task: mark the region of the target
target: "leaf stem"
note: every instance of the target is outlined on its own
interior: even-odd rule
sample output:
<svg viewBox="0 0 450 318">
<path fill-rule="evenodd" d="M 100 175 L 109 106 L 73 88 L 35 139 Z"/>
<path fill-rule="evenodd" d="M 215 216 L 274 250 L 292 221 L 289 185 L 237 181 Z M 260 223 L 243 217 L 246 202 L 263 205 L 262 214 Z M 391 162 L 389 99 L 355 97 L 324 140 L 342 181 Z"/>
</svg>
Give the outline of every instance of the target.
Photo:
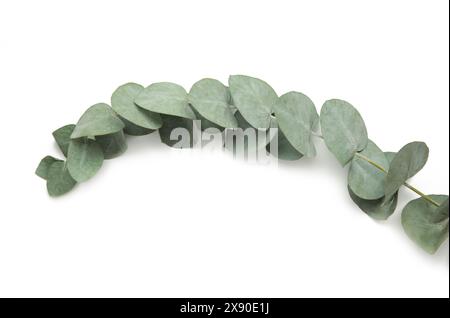
<svg viewBox="0 0 450 318">
<path fill-rule="evenodd" d="M 439 208 L 440 204 L 424 193 L 406 182 L 405 181 L 403 185 L 420 196 L 425 200 Z M 387 171 L 382 166 L 363 155 L 359 153 L 354 154 L 362 159 L 366 161 L 381 171 L 387 174 Z"/>
</svg>

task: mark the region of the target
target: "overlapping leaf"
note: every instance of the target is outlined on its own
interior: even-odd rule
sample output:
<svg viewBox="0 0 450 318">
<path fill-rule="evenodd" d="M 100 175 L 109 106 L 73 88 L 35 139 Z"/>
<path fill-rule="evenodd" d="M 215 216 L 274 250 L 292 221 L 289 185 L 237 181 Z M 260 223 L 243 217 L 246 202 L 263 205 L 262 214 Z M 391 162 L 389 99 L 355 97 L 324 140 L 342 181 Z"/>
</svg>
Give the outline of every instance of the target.
<svg viewBox="0 0 450 318">
<path fill-rule="evenodd" d="M 313 141 L 313 132 L 318 129 L 319 116 L 313 103 L 306 95 L 296 92 L 289 92 L 280 97 L 274 107 L 274 112 L 278 122 L 279 127 L 291 145 L 300 153 L 307 157 L 314 157 L 316 154 L 316 150 Z"/>
<path fill-rule="evenodd" d="M 344 167 L 353 157 L 355 153 L 365 149 L 368 142 L 368 136 L 365 124 L 359 112 L 350 104 L 344 100 L 333 99 L 325 102 L 321 109 L 320 120 L 323 138 L 328 148 L 335 156 Z"/>
<path fill-rule="evenodd" d="M 60 196 L 68 192 L 73 189 L 77 182 L 73 178 L 69 172 L 65 162 L 61 161 L 57 161 L 50 165 L 48 170 L 47 181 L 47 190 L 50 196 L 57 197 L 55 196 Z"/>
<path fill-rule="evenodd" d="M 104 155 L 104 159 L 112 159 L 117 157 L 124 153 L 127 149 L 127 145 L 123 130 L 113 134 L 101 136 L 96 137 L 96 141 L 102 149 Z"/>
<path fill-rule="evenodd" d="M 88 180 L 96 174 L 103 164 L 104 156 L 102 149 L 96 141 L 85 138 L 72 140 L 69 146 L 67 161 L 67 167 L 72 177 L 78 182 L 83 182 Z"/>
<path fill-rule="evenodd" d="M 238 124 L 229 105 L 230 95 L 228 88 L 217 80 L 205 78 L 195 83 L 192 87 L 189 93 L 189 102 L 200 115 L 209 121 L 222 127 L 229 128 L 236 128 Z"/>
<path fill-rule="evenodd" d="M 111 97 L 111 105 L 114 111 L 120 116 L 133 124 L 142 128 L 154 130 L 160 128 L 162 125 L 162 120 L 159 114 L 138 107 L 134 102 L 135 99 L 145 87 L 135 83 L 128 83 L 118 87 Z"/>
<path fill-rule="evenodd" d="M 195 115 L 189 105 L 188 95 L 184 88 L 174 83 L 163 82 L 159 83 L 155 83 L 142 90 L 135 99 L 135 103 L 139 106 L 147 110 L 157 113 L 175 116 L 190 119 L 196 119 Z"/>
<path fill-rule="evenodd" d="M 448 238 L 449 232 L 448 203 L 448 196 L 444 195 L 430 195 L 429 197 L 443 205 L 439 208 L 422 198 L 413 200 L 408 203 L 403 210 L 402 215 L 402 226 L 409 237 L 417 244 L 430 254 L 434 254 L 445 240 Z"/>
<path fill-rule="evenodd" d="M 42 159 L 41 160 L 36 170 L 35 169 L 35 174 L 44 179 L 45 180 L 47 180 L 48 176 L 48 172 L 50 168 L 51 165 L 56 162 L 62 162 L 62 160 L 55 158 L 51 156 L 47 156 Z"/>
<path fill-rule="evenodd" d="M 103 103 L 99 103 L 92 106 L 82 115 L 77 124 L 71 136 L 72 139 L 75 139 L 85 137 L 92 137 L 111 134 L 115 133 L 121 130 L 125 127 L 124 123 L 121 121 L 113 110 L 109 105 Z"/>
<path fill-rule="evenodd" d="M 271 120 L 272 120 L 271 115 L 278 98 L 276 92 L 267 83 L 262 80 L 242 75 L 233 75 L 229 77 L 229 88 L 231 93 L 233 104 L 237 108 L 244 119 L 254 128 L 266 129 L 270 128 Z"/>
<path fill-rule="evenodd" d="M 415 175 L 423 168 L 427 161 L 429 153 L 429 150 L 426 144 L 422 142 L 413 142 L 406 145 L 397 153 L 393 159 L 388 173 L 386 178 L 385 193 L 385 197 L 388 198 L 392 197 L 407 180 Z"/>
<path fill-rule="evenodd" d="M 67 157 L 67 154 L 71 138 L 70 137 L 75 129 L 75 125 L 74 124 L 70 124 L 62 127 L 54 131 L 52 134 L 53 135 L 55 140 L 65 157 Z"/>
</svg>

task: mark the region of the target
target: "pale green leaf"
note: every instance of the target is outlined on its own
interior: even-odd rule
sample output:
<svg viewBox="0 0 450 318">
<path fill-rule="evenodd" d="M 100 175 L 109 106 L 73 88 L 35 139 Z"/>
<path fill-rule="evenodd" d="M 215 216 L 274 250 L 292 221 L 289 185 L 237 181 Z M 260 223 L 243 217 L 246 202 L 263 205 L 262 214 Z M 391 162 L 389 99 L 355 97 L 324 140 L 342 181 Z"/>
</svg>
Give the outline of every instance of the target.
<svg viewBox="0 0 450 318">
<path fill-rule="evenodd" d="M 328 148 L 343 166 L 347 164 L 353 157 L 355 153 L 361 151 L 366 148 L 368 141 L 368 137 L 365 124 L 359 112 L 350 104 L 342 100 L 333 99 L 326 101 L 321 110 L 320 119 L 322 133 L 325 142 Z"/>
<path fill-rule="evenodd" d="M 121 130 L 125 127 L 124 123 L 120 120 L 113 110 L 109 105 L 103 103 L 99 103 L 90 107 L 81 117 L 78 122 L 71 136 L 72 139 L 75 139 L 83 137 L 92 137 L 111 134 L 117 132 Z"/>
<path fill-rule="evenodd" d="M 102 149 L 104 155 L 104 159 L 110 159 L 115 158 L 119 156 L 124 153 L 127 149 L 127 145 L 123 131 L 119 131 L 119 132 L 109 135 L 100 136 L 96 137 L 96 141 Z"/>
<path fill-rule="evenodd" d="M 401 186 L 410 178 L 412 177 L 423 168 L 427 161 L 429 153 L 429 150 L 426 144 L 422 142 L 413 142 L 404 146 L 395 156 L 391 163 L 389 171 L 386 178 L 385 193 L 385 197 L 389 198 L 398 191 Z"/>
<path fill-rule="evenodd" d="M 51 156 L 45 156 L 40 162 L 36 170 L 35 169 L 35 174 L 44 179 L 45 180 L 47 180 L 48 174 L 49 169 L 52 164 L 56 162 L 62 162 L 62 160 L 55 158 Z"/>
<path fill-rule="evenodd" d="M 442 213 L 439 208 L 422 198 L 418 198 L 409 202 L 402 211 L 402 224 L 405 231 L 410 238 L 412 240 L 430 254 L 434 254 L 445 240 L 448 238 L 449 232 L 449 221 L 448 217 L 438 222 L 435 221 L 436 215 Z M 444 195 L 429 195 L 430 198 L 441 204 L 448 200 L 448 196 Z"/>
<path fill-rule="evenodd" d="M 135 99 L 135 103 L 139 106 L 149 111 L 157 113 L 175 116 L 190 119 L 196 119 L 195 115 L 189 105 L 188 95 L 184 88 L 174 83 L 160 82 L 162 83 L 155 83 L 142 90 Z"/>
<path fill-rule="evenodd" d="M 85 138 L 72 140 L 69 146 L 67 161 L 67 167 L 72 177 L 78 182 L 82 182 L 86 181 L 95 175 L 102 165 L 103 164 L 104 156 L 102 149 L 96 141 Z"/>
<path fill-rule="evenodd" d="M 229 87 L 231 94 L 233 103 L 247 122 L 255 128 L 266 129 L 270 128 L 271 120 L 272 120 L 271 116 L 274 106 L 278 99 L 275 91 L 265 82 L 259 79 L 241 75 L 233 75 L 229 77 Z"/>
<path fill-rule="evenodd" d="M 229 128 L 236 128 L 238 124 L 229 106 L 230 94 L 228 88 L 218 81 L 213 79 L 206 78 L 195 83 L 192 87 L 189 93 L 189 101 L 193 108 L 200 113 L 200 115 L 209 121 L 222 127 Z"/>
<path fill-rule="evenodd" d="M 67 157 L 67 155 L 69 144 L 71 139 L 70 137 L 72 134 L 74 130 L 76 125 L 72 124 L 71 124 L 64 126 L 54 131 L 52 134 L 53 135 L 55 140 L 65 157 Z"/>
<path fill-rule="evenodd" d="M 73 179 L 68 170 L 65 162 L 61 161 L 56 161 L 49 167 L 47 179 L 47 190 L 50 196 L 56 197 L 64 194 L 70 191 L 76 185 L 76 181 Z"/>
<path fill-rule="evenodd" d="M 111 97 L 111 105 L 114 111 L 121 117 L 137 126 L 148 129 L 159 129 L 162 125 L 162 120 L 159 114 L 138 107 L 134 102 L 135 99 L 144 88 L 143 86 L 135 83 L 128 83 L 118 87 Z"/>
<path fill-rule="evenodd" d="M 350 187 L 347 187 L 351 198 L 358 206 L 361 210 L 374 219 L 379 220 L 386 220 L 394 213 L 397 206 L 398 196 L 397 192 L 388 202 L 384 202 L 384 197 L 376 200 L 366 200 L 359 197 L 352 191 Z"/>
</svg>

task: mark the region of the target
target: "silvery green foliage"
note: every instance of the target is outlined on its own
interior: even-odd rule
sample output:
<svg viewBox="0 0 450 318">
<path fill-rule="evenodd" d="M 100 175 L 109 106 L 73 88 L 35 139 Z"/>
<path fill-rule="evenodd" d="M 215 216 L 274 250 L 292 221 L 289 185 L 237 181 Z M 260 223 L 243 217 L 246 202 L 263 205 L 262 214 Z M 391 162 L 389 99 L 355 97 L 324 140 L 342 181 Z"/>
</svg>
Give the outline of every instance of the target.
<svg viewBox="0 0 450 318">
<path fill-rule="evenodd" d="M 402 214 L 402 226 L 409 237 L 426 251 L 431 254 L 434 254 L 444 241 L 448 238 L 449 230 L 449 218 L 448 195 L 430 195 L 430 197 L 440 203 L 441 207 L 437 207 L 431 204 L 422 198 L 416 199 L 408 203 L 404 208 Z"/>
<path fill-rule="evenodd" d="M 349 103 L 345 101 L 336 99 L 332 99 L 325 102 L 321 109 L 320 120 L 323 137 L 328 148 L 336 157 L 343 166 L 350 162 L 356 152 L 363 151 L 366 147 L 368 143 L 368 136 L 365 124 L 359 112 Z"/>
<path fill-rule="evenodd" d="M 182 87 L 173 83 L 161 82 L 145 87 L 135 83 L 127 83 L 117 88 L 111 96 L 111 107 L 103 103 L 96 104 L 88 108 L 75 125 L 66 125 L 54 131 L 53 136 L 62 153 L 67 159 L 63 160 L 50 156 L 42 158 L 35 173 L 47 182 L 47 189 L 50 196 L 59 196 L 68 192 L 79 182 L 87 181 L 99 171 L 105 159 L 113 159 L 127 150 L 127 136 L 144 136 L 157 130 L 163 143 L 174 148 L 191 148 L 199 140 L 194 134 L 194 120 L 199 120 L 202 130 L 212 128 L 227 137 L 240 137 L 233 135 L 236 127 L 249 130 L 257 140 L 256 145 L 250 145 L 245 134 L 241 142 L 244 151 L 249 151 L 251 147 L 272 153 L 282 160 L 297 160 L 303 157 L 312 157 L 316 156 L 315 136 L 322 137 L 327 147 L 344 167 L 349 163 L 348 188 L 351 199 L 364 213 L 377 220 L 387 220 L 395 211 L 401 186 L 405 186 L 421 196 L 404 206 L 402 214 L 402 223 L 407 235 L 427 252 L 434 253 L 448 237 L 449 219 L 449 201 L 446 195 L 426 195 L 405 182 L 423 168 L 428 158 L 428 147 L 422 142 L 409 143 L 396 153 L 382 151 L 373 141 L 369 140 L 365 123 L 360 113 L 348 102 L 337 99 L 328 100 L 323 105 L 319 116 L 312 100 L 300 92 L 289 92 L 279 97 L 265 81 L 244 75 L 231 75 L 228 81 L 228 87 L 216 80 L 207 78 L 196 82 L 188 92 Z M 275 140 L 261 136 L 277 138 L 279 148 L 270 147 L 276 145 Z M 274 137 L 269 128 L 279 128 Z"/>
</svg>

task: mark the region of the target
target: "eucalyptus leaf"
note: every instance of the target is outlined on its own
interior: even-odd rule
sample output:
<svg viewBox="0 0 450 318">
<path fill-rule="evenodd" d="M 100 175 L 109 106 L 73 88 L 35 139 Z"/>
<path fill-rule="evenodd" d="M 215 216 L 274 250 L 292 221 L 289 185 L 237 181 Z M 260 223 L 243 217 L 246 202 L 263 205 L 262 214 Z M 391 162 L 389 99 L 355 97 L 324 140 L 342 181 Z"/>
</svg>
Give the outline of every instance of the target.
<svg viewBox="0 0 450 318">
<path fill-rule="evenodd" d="M 56 197 L 64 194 L 68 192 L 73 189 L 77 182 L 73 179 L 68 170 L 65 162 L 61 161 L 57 161 L 50 165 L 48 170 L 47 181 L 47 190 L 50 196 Z"/>
<path fill-rule="evenodd" d="M 124 153 L 127 149 L 127 145 L 123 130 L 113 134 L 101 136 L 96 137 L 96 141 L 100 146 L 102 150 L 104 155 L 104 159 L 112 159 L 117 157 Z"/>
<path fill-rule="evenodd" d="M 280 97 L 274 107 L 274 112 L 278 122 L 279 127 L 291 145 L 300 153 L 307 157 L 314 157 L 316 154 L 316 150 L 313 141 L 312 133 L 318 129 L 319 116 L 313 102 L 304 94 L 297 92 L 289 92 Z"/>
<path fill-rule="evenodd" d="M 293 161 L 301 159 L 304 156 L 296 150 L 283 133 L 279 128 L 273 140 L 266 146 L 266 150 L 273 155 L 274 155 L 279 159 L 289 161 Z M 278 146 L 276 155 L 272 150 L 272 147 L 276 147 L 273 144 L 275 140 L 276 137 L 277 139 Z M 272 122 L 272 126 L 277 127 L 277 121 L 275 118 Z"/>
<path fill-rule="evenodd" d="M 70 136 L 71 136 L 76 126 L 77 125 L 71 124 L 62 127 L 54 131 L 52 134 L 55 140 L 65 157 L 67 157 L 67 155 L 69 144 L 71 140 Z"/>
<path fill-rule="evenodd" d="M 159 130 L 160 137 L 162 142 L 170 147 L 183 149 L 184 148 L 192 148 L 196 142 L 195 137 L 193 134 L 193 121 L 189 119 L 176 116 L 162 115 L 163 125 Z"/>
<path fill-rule="evenodd" d="M 67 167 L 72 177 L 78 182 L 82 182 L 86 181 L 95 175 L 102 166 L 104 159 L 104 155 L 101 147 L 96 141 L 85 138 L 72 140 L 69 146 L 67 161 Z"/>
<path fill-rule="evenodd" d="M 398 200 L 398 192 L 388 201 L 384 203 L 384 197 L 376 200 L 369 200 L 363 199 L 358 196 L 352 191 L 350 187 L 348 187 L 349 194 L 354 203 L 358 205 L 358 207 L 368 215 L 374 219 L 379 220 L 386 220 L 394 213 L 397 206 Z"/>
<path fill-rule="evenodd" d="M 376 200 L 385 196 L 385 187 L 386 173 L 377 168 L 367 161 L 357 155 L 352 159 L 348 177 L 348 183 L 351 190 L 360 198 L 367 200 Z M 365 157 L 376 163 L 388 171 L 389 167 L 389 162 L 384 152 L 373 142 L 370 139 L 367 146 L 360 154 Z"/>
<path fill-rule="evenodd" d="M 410 178 L 419 172 L 423 168 L 427 161 L 429 153 L 429 150 L 426 144 L 422 142 L 413 142 L 404 146 L 395 156 L 391 163 L 389 171 L 386 178 L 385 193 L 385 197 L 389 198 L 398 191 L 401 186 Z"/>
<path fill-rule="evenodd" d="M 325 102 L 321 109 L 320 120 L 323 137 L 328 149 L 333 153 L 340 163 L 344 166 L 352 159 L 355 153 L 365 149 L 368 142 L 368 136 L 365 124 L 359 112 L 349 103 L 345 101 L 336 99 L 332 99 Z"/>
<path fill-rule="evenodd" d="M 136 125 L 122 117 L 119 116 L 119 117 L 123 122 L 125 124 L 125 128 L 123 130 L 125 134 L 133 136 L 142 136 L 147 135 L 155 131 L 155 130 L 144 128 L 141 127 Z"/>
<path fill-rule="evenodd" d="M 189 101 L 192 106 L 202 117 L 215 124 L 225 128 L 237 128 L 238 124 L 229 105 L 230 95 L 229 89 L 219 81 L 206 78 L 195 83 L 192 87 L 189 93 Z"/>
<path fill-rule="evenodd" d="M 432 218 L 431 220 L 436 223 L 444 221 L 447 219 L 449 219 L 449 199 L 447 196 L 447 198 L 443 203 L 442 202 L 438 208 L 437 206 L 436 212 Z"/>
<path fill-rule="evenodd" d="M 48 172 L 50 168 L 51 165 L 56 162 L 62 162 L 62 160 L 55 158 L 51 156 L 47 156 L 42 159 L 41 160 L 36 170 L 35 169 L 35 174 L 44 179 L 45 180 L 47 180 L 48 176 Z"/>
<path fill-rule="evenodd" d="M 121 117 L 137 126 L 144 128 L 153 130 L 158 129 L 162 126 L 162 120 L 159 114 L 138 107 L 134 102 L 135 99 L 144 88 L 143 86 L 135 83 L 128 83 L 118 87 L 111 97 L 111 105 L 114 111 Z"/>
<path fill-rule="evenodd" d="M 202 127 L 198 127 L 203 131 L 207 130 L 205 129 L 213 128 L 217 129 L 221 131 L 225 130 L 225 128 L 214 123 L 203 117 L 198 111 L 193 108 L 192 108 L 197 118 L 196 120 L 200 122 L 201 126 Z"/>
<path fill-rule="evenodd" d="M 146 110 L 162 114 L 170 115 L 190 119 L 196 119 L 195 115 L 189 105 L 188 95 L 184 88 L 174 83 L 162 82 L 158 83 L 155 83 L 142 90 L 135 99 L 134 102 L 139 106 Z"/>
<path fill-rule="evenodd" d="M 404 208 L 402 214 L 402 224 L 405 231 L 410 238 L 412 240 L 430 254 L 434 254 L 445 240 L 448 238 L 449 232 L 449 221 L 448 217 L 440 221 L 436 222 L 436 215 L 441 213 L 440 209 L 422 198 L 418 198 L 409 202 Z M 429 197 L 441 204 L 448 200 L 448 196 L 444 195 L 430 195 Z"/>
<path fill-rule="evenodd" d="M 103 103 L 99 103 L 92 106 L 82 115 L 77 124 L 71 136 L 72 139 L 75 139 L 85 137 L 92 137 L 111 134 L 115 133 L 121 130 L 125 127 L 124 123 L 121 121 L 113 110 L 109 105 Z"/>
<path fill-rule="evenodd" d="M 266 129 L 270 128 L 271 120 L 272 120 L 271 116 L 274 106 L 278 99 L 276 92 L 268 84 L 262 80 L 242 75 L 233 75 L 229 77 L 229 87 L 231 94 L 233 103 L 247 122 L 255 128 Z"/>
</svg>

